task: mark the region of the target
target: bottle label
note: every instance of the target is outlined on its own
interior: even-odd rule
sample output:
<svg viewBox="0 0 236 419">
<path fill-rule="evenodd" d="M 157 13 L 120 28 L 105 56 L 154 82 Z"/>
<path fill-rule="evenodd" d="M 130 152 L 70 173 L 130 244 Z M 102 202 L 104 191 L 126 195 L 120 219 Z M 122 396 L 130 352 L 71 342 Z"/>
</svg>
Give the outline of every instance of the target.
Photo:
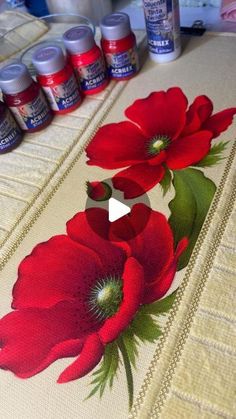
<svg viewBox="0 0 236 419">
<path fill-rule="evenodd" d="M 90 91 L 99 87 L 104 84 L 105 81 L 107 77 L 105 65 L 104 61 L 102 57 L 101 57 L 93 63 L 87 65 L 81 66 L 80 65 L 77 69 L 80 82 L 81 89 L 84 91 Z"/>
<path fill-rule="evenodd" d="M 28 130 L 36 128 L 41 126 L 47 121 L 50 116 L 50 114 L 48 106 L 42 92 L 39 93 L 39 94 L 33 101 L 17 107 L 10 107 L 11 110 L 20 126 L 24 130 Z"/>
<path fill-rule="evenodd" d="M 81 101 L 81 98 L 77 82 L 74 75 L 66 81 L 60 84 L 49 87 L 50 86 L 42 86 L 43 89 L 47 97 L 51 107 L 54 111 L 58 111 L 68 109 L 72 107 L 76 104 Z"/>
<path fill-rule="evenodd" d="M 111 53 L 106 53 L 105 55 L 107 63 L 108 71 L 109 76 L 117 79 L 131 76 L 137 72 L 139 68 L 139 63 L 138 59 L 137 48 L 135 47 L 123 52 L 113 54 Z"/>
<path fill-rule="evenodd" d="M 21 130 L 20 129 L 12 116 L 8 110 L 5 117 L 1 122 L 0 120 L 0 152 L 5 151 L 9 148 L 10 148 L 16 144 L 21 140 L 22 136 Z"/>
<path fill-rule="evenodd" d="M 179 47 L 180 43 L 179 26 L 179 11 L 178 4 L 177 0 L 143 0 L 147 32 L 149 51 L 156 54 L 164 54 L 172 52 Z"/>
</svg>

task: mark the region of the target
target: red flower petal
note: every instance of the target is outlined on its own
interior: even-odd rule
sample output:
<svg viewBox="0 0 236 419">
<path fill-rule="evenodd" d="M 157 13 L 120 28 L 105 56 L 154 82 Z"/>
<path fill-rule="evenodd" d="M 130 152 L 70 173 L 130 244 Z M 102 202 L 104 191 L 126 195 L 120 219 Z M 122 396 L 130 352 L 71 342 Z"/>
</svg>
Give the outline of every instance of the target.
<svg viewBox="0 0 236 419">
<path fill-rule="evenodd" d="M 86 340 L 80 355 L 72 364 L 67 367 L 59 377 L 57 383 L 63 383 L 80 378 L 87 374 L 98 364 L 102 357 L 104 352 L 104 347 L 101 342 L 97 334 L 91 334 Z"/>
<path fill-rule="evenodd" d="M 34 374 L 33 375 L 37 374 L 45 369 L 54 362 L 59 359 L 69 357 L 74 357 L 78 355 L 81 351 L 83 347 L 84 343 L 84 339 L 70 339 L 57 344 L 52 348 L 48 355 L 40 365 L 34 370 Z M 21 378 L 28 378 L 28 375 L 21 375 Z"/>
<path fill-rule="evenodd" d="M 130 220 L 134 228 L 138 223 L 139 217 L 148 219 L 148 222 L 145 228 L 133 241 L 131 245 L 132 254 L 140 263 L 144 270 L 145 280 L 146 283 L 151 282 L 165 270 L 173 256 L 173 246 L 174 248 L 173 234 L 165 216 L 157 211 L 152 210 L 148 207 L 142 204 L 135 204 L 130 216 Z"/>
<path fill-rule="evenodd" d="M 166 152 L 167 151 L 164 150 L 160 151 L 157 155 L 153 155 L 155 156 L 149 158 L 148 163 L 149 165 L 154 166 L 160 165 L 165 162 L 166 158 Z"/>
<path fill-rule="evenodd" d="M 124 198 L 129 199 L 134 198 L 140 196 L 149 190 L 157 184 L 163 178 L 165 171 L 162 166 L 151 166 L 145 163 L 129 167 L 129 168 L 119 172 L 112 178 L 113 186 L 118 189 L 124 192 Z"/>
<path fill-rule="evenodd" d="M 158 212 L 151 209 L 143 204 L 135 204 L 132 208 L 131 212 L 127 218 L 123 217 L 123 224 L 113 223 L 111 227 L 111 236 L 114 239 L 119 239 L 124 240 L 124 244 L 130 237 L 130 230 L 133 237 L 136 237 L 128 243 L 131 250 L 131 255 L 137 259 L 143 268 L 145 283 L 149 283 L 155 281 L 155 279 L 161 275 L 163 271 L 165 272 L 173 258 L 174 248 L 173 234 L 165 216 Z M 143 219 L 147 220 L 147 223 L 143 231 L 141 231 L 139 235 L 135 236 L 134 231 L 139 232 L 139 226 Z"/>
<path fill-rule="evenodd" d="M 68 236 L 55 236 L 46 242 L 38 245 L 33 249 L 32 253 L 23 260 L 19 267 L 18 279 L 13 289 L 13 299 L 12 308 L 18 308 L 37 307 L 46 308 L 51 306 L 62 300 L 73 301 L 83 300 L 83 296 L 87 291 L 101 275 L 103 269 L 99 258 L 93 251 L 73 241 Z"/>
<path fill-rule="evenodd" d="M 78 338 L 79 337 L 77 319 L 75 316 L 75 307 L 67 303 L 61 303 L 49 309 L 39 309 L 35 308 L 12 312 L 8 314 L 0 320 L 0 345 L 2 348 L 0 352 L 0 368 L 10 370 L 20 377 L 25 378 L 32 376 L 46 368 L 50 364 L 57 359 L 66 356 L 76 355 L 80 352 L 81 344 Z M 64 343 L 70 339 L 70 343 Z"/>
<path fill-rule="evenodd" d="M 210 149 L 212 135 L 210 131 L 200 131 L 189 136 L 181 138 L 171 143 L 166 152 L 167 154 L 166 163 L 169 168 L 173 170 L 182 169 L 200 161 L 209 151 Z"/>
<path fill-rule="evenodd" d="M 143 270 L 140 264 L 132 257 L 127 259 L 122 277 L 123 281 L 123 300 L 121 304 L 117 313 L 113 316 L 107 319 L 104 324 L 101 328 L 98 333 L 101 340 L 104 344 L 109 343 L 116 339 L 125 328 L 127 328 L 135 315 L 141 303 L 143 295 L 144 289 L 144 285 Z"/>
<path fill-rule="evenodd" d="M 173 281 L 176 271 L 179 257 L 186 248 L 188 244 L 188 238 L 183 238 L 178 244 L 174 257 L 166 270 L 158 277 L 156 279 L 150 286 L 145 287 L 145 292 L 143 302 L 143 304 L 149 304 L 161 298 L 166 294 L 170 287 Z"/>
<path fill-rule="evenodd" d="M 207 96 L 201 95 L 196 98 L 189 108 L 186 115 L 186 125 L 182 133 L 181 132 L 181 136 L 186 136 L 191 134 L 201 129 L 202 124 L 209 118 L 212 113 L 213 109 L 213 105 L 211 101 Z"/>
<path fill-rule="evenodd" d="M 100 128 L 90 143 L 87 148 L 87 155 L 90 159 L 87 163 L 90 165 L 96 165 L 108 169 L 114 169 L 124 167 L 141 162 L 148 158 L 146 142 L 147 140 L 139 128 L 135 125 L 127 121 L 118 123 L 108 124 Z"/>
<path fill-rule="evenodd" d="M 230 126 L 233 120 L 233 117 L 236 113 L 236 108 L 230 108 L 217 113 L 212 116 L 203 124 L 202 129 L 211 131 L 213 135 L 213 138 L 216 138 L 218 136 Z"/>
<path fill-rule="evenodd" d="M 126 257 L 124 252 L 114 244 L 109 241 L 109 233 L 110 223 L 108 219 L 108 211 L 100 208 L 90 208 L 83 212 L 77 213 L 72 219 L 67 222 L 67 231 L 71 239 L 94 251 L 100 258 L 103 268 L 103 272 L 110 274 L 108 275 L 117 274 L 121 274 L 123 271 L 124 264 Z M 96 224 L 96 232 L 90 227 Z"/>
<path fill-rule="evenodd" d="M 133 105 L 126 109 L 125 114 L 128 118 L 137 124 L 142 130 L 145 136 L 151 138 L 157 135 L 167 135 L 173 139 L 177 137 L 183 129 L 186 117 L 185 113 L 187 105 L 187 100 L 181 89 L 176 87 L 177 88 L 171 88 L 165 92 L 163 91 L 151 93 L 147 98 L 136 100 Z"/>
</svg>

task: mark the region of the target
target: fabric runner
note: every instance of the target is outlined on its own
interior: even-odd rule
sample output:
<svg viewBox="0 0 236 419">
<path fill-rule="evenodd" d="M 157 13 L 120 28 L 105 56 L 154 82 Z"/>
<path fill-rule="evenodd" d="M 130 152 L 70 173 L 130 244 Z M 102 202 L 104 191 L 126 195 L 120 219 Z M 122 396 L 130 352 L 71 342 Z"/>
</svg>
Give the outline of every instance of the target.
<svg viewBox="0 0 236 419">
<path fill-rule="evenodd" d="M 94 110 L 88 116 L 80 113 L 56 119 L 51 128 L 36 136 L 28 136 L 22 146 L 4 158 L 15 173 L 11 175 L 0 167 L 1 195 L 10 199 L 2 213 L 1 227 L 2 237 L 0 327 L 0 364 L 1 418 L 15 418 L 108 417 L 121 418 L 234 417 L 235 367 L 235 317 L 233 296 L 235 291 L 235 178 L 236 148 L 234 144 L 236 123 L 230 124 L 236 102 L 236 93 L 233 88 L 235 75 L 235 36 L 207 34 L 202 38 L 189 38 L 181 58 L 167 65 L 157 65 L 147 60 L 138 76 L 128 82 L 110 86 L 104 97 L 87 100 Z M 140 163 L 142 148 L 135 142 L 137 138 L 153 139 L 148 145 L 148 158 L 153 159 L 149 165 L 153 183 L 147 192 L 153 217 L 134 242 L 124 239 L 113 243 L 114 237 L 125 234 L 120 226 L 109 231 L 109 241 L 96 240 L 79 213 L 84 212 L 87 200 L 86 182 L 102 181 L 136 164 L 142 164 L 142 173 L 133 179 L 138 183 L 145 176 L 146 162 Z M 107 125 L 130 119 L 136 122 L 142 115 L 142 134 L 136 125 L 111 126 L 110 137 L 106 137 Z M 183 129 L 180 109 L 186 106 L 182 90 L 190 103 L 195 103 L 187 115 L 188 123 Z M 207 97 L 214 103 L 213 115 L 226 109 L 232 109 L 221 118 L 210 120 L 212 109 Z M 117 279 L 114 269 L 126 257 L 124 275 Z M 135 194 L 133 189 L 121 182 L 112 183 L 129 194 Z M 95 323 L 86 308 L 87 303 L 100 314 Z M 155 94 L 131 107 L 135 100 L 145 98 L 153 92 L 166 91 L 173 87 L 168 94 Z M 185 237 L 195 245 L 189 260 Z M 106 272 L 97 283 L 93 283 L 95 264 L 97 272 Z M 126 225 L 137 228 L 133 212 Z M 80 284 L 80 292 L 73 288 L 79 280 L 82 271 L 85 279 Z M 198 126 L 199 147 L 194 148 L 195 131 Z M 11 310 L 12 290 L 17 278 L 17 271 L 20 279 L 14 289 L 14 301 Z M 89 143 L 87 152 L 93 165 L 87 165 L 87 158 L 83 148 Z M 75 327 L 75 303 L 80 316 Z M 20 215 L 16 223 L 14 199 Z M 93 290 L 89 300 L 80 297 Z M 106 223 L 99 212 L 98 223 Z M 113 150 L 107 138 L 116 143 Z M 204 151 L 211 140 L 211 151 Z M 198 166 L 192 161 L 195 152 Z M 173 234 L 177 245 L 173 250 Z M 176 143 L 169 143 L 174 135 Z M 149 279 L 156 275 L 159 281 Z M 163 117 L 158 119 L 157 109 Z M 186 135 L 191 146 L 186 145 Z M 158 136 L 157 128 L 163 127 Z"/>
</svg>

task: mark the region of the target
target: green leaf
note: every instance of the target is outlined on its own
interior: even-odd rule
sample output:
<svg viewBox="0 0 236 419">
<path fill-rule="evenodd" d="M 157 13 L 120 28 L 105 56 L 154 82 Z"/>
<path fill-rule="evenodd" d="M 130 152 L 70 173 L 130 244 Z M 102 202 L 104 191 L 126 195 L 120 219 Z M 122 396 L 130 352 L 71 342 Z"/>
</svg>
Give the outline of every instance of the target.
<svg viewBox="0 0 236 419">
<path fill-rule="evenodd" d="M 224 151 L 226 149 L 227 145 L 230 142 L 219 142 L 219 143 L 212 146 L 209 152 L 202 160 L 195 164 L 195 166 L 200 167 L 209 167 L 213 166 L 217 164 L 222 160 L 225 158 L 220 156 Z"/>
<path fill-rule="evenodd" d="M 93 379 L 90 384 L 95 386 L 89 394 L 86 399 L 92 397 L 95 393 L 99 392 L 101 398 L 107 385 L 111 388 L 119 366 L 119 355 L 117 343 L 113 341 L 113 343 L 106 345 L 104 355 L 98 369 L 92 375 Z"/>
<path fill-rule="evenodd" d="M 99 394 L 100 398 L 101 398 L 104 392 L 106 384 L 106 381 L 103 381 L 100 385 Z"/>
<path fill-rule="evenodd" d="M 142 342 L 146 341 L 150 342 L 154 342 L 161 334 L 161 331 L 159 327 L 151 315 L 144 313 L 143 313 L 141 309 L 136 315 L 130 326 L 133 332 Z"/>
<path fill-rule="evenodd" d="M 161 315 L 159 314 L 165 315 L 171 308 L 174 302 L 176 296 L 177 290 L 165 298 L 162 299 L 155 302 L 151 304 L 147 304 L 143 306 L 142 306 L 141 310 L 143 313 L 155 315 Z"/>
<path fill-rule="evenodd" d="M 182 269 L 187 265 L 197 239 L 215 193 L 216 187 L 213 181 L 208 178 L 199 170 L 191 168 L 182 170 L 174 171 L 173 185 L 175 189 L 175 197 L 169 204 L 169 206 L 171 213 L 169 220 L 174 235 L 175 245 L 186 235 L 189 239 L 189 243 L 187 248 L 181 256 L 179 260 L 178 269 Z"/>
<path fill-rule="evenodd" d="M 138 347 L 140 341 L 145 342 L 154 342 L 161 335 L 161 331 L 158 325 L 152 316 L 156 316 L 167 313 L 173 305 L 177 290 L 170 295 L 163 299 L 151 304 L 147 304 L 140 307 L 139 311 L 136 315 L 130 326 L 123 332 L 121 336 L 127 352 L 130 362 L 135 369 L 136 365 L 136 361 L 138 356 Z M 137 337 L 139 340 L 138 342 Z"/>
<path fill-rule="evenodd" d="M 130 362 L 135 369 L 136 367 L 136 359 L 138 356 L 138 343 L 134 334 L 133 330 L 129 327 L 129 328 L 125 330 L 122 334 L 123 343 L 124 343 Z"/>
<path fill-rule="evenodd" d="M 122 337 L 119 337 L 117 341 L 118 346 L 121 353 L 125 370 L 127 383 L 127 387 L 129 399 L 129 409 L 133 408 L 132 407 L 133 401 L 134 388 L 133 379 L 132 368 L 125 345 Z"/>
<path fill-rule="evenodd" d="M 93 389 L 86 398 L 85 400 L 89 399 L 91 397 L 99 390 L 100 386 L 100 384 L 98 384 L 98 385 L 93 388 Z"/>
<path fill-rule="evenodd" d="M 166 167 L 165 170 L 165 174 L 163 178 L 160 182 L 160 185 L 162 189 L 163 195 L 164 197 L 166 194 L 169 190 L 171 186 L 171 182 L 172 178 L 170 170 Z"/>
</svg>

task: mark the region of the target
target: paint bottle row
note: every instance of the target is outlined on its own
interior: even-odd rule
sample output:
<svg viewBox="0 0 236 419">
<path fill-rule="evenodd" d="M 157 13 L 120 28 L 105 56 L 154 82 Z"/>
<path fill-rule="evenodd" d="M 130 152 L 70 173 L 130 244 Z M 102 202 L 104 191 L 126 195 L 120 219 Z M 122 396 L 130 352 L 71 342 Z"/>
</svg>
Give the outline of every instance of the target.
<svg viewBox="0 0 236 419">
<path fill-rule="evenodd" d="M 0 87 L 2 91 L 4 103 L 0 103 L 0 153 L 4 153 L 16 147 L 22 140 L 22 132 L 36 132 L 48 126 L 52 120 L 54 114 L 64 114 L 72 111 L 79 107 L 84 96 L 95 94 L 105 89 L 110 79 L 117 80 L 125 80 L 135 76 L 139 69 L 138 57 L 135 36 L 131 30 L 129 16 L 123 13 L 114 13 L 103 18 L 101 22 L 101 29 L 102 37 L 101 44 L 102 50 L 96 45 L 93 34 L 90 28 L 86 26 L 73 27 L 63 34 L 63 42 L 67 53 L 66 57 L 61 48 L 52 44 L 36 49 L 31 59 L 37 75 L 36 80 L 32 79 L 26 66 L 22 63 L 14 63 L 7 65 L 0 70 Z"/>
</svg>

